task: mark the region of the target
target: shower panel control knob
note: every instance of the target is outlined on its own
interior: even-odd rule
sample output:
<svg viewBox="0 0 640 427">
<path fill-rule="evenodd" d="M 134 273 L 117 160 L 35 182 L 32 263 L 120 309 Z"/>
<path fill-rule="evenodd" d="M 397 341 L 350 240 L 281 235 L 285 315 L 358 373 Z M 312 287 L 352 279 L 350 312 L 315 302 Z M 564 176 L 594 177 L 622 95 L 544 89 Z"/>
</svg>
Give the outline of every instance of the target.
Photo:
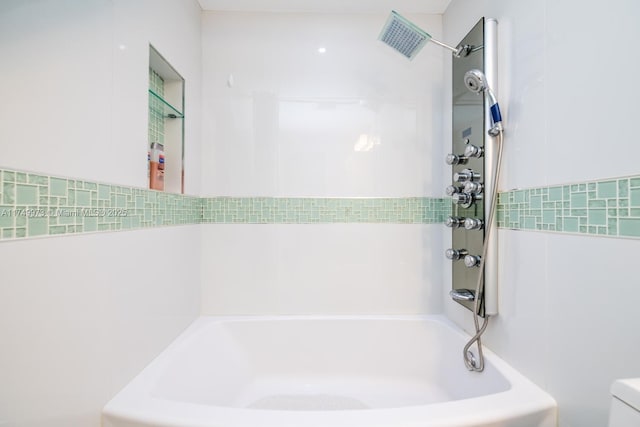
<svg viewBox="0 0 640 427">
<path fill-rule="evenodd" d="M 462 217 L 449 216 L 445 221 L 445 225 L 450 228 L 455 228 L 462 227 L 466 219 Z"/>
<path fill-rule="evenodd" d="M 473 145 L 472 146 L 471 144 L 466 146 L 464 152 L 464 156 L 468 158 L 472 157 L 479 158 L 483 156 L 484 152 L 484 148 Z"/>
<path fill-rule="evenodd" d="M 464 208 L 468 208 L 475 202 L 476 198 L 473 194 L 468 193 L 464 192 L 460 192 L 462 193 L 457 193 L 452 196 L 453 202 L 459 205 Z"/>
<path fill-rule="evenodd" d="M 470 169 L 463 169 L 462 171 L 454 173 L 453 178 L 454 181 L 462 183 L 471 181 L 479 181 L 481 177 L 482 176 L 478 173 L 477 173 Z"/>
<path fill-rule="evenodd" d="M 467 230 L 478 230 L 482 229 L 484 225 L 484 221 L 480 219 L 474 218 L 466 218 L 464 221 L 464 228 Z"/>
<path fill-rule="evenodd" d="M 458 187 L 451 185 L 446 187 L 445 192 L 447 195 L 448 196 L 452 196 L 455 194 L 461 193 L 463 191 L 463 187 Z"/>
<path fill-rule="evenodd" d="M 450 153 L 446 156 L 446 160 L 445 160 L 448 165 L 451 165 L 466 164 L 468 160 L 466 156 L 461 156 Z"/>
<path fill-rule="evenodd" d="M 464 262 L 465 266 L 470 268 L 473 267 L 479 266 L 480 262 L 481 262 L 481 258 L 480 256 L 470 255 L 466 255 L 464 258 Z"/>
<path fill-rule="evenodd" d="M 473 193 L 478 194 L 482 193 L 483 189 L 483 184 L 482 184 L 478 182 L 473 182 L 469 181 L 465 183 L 463 191 L 467 193 Z"/>
<path fill-rule="evenodd" d="M 468 251 L 465 249 L 460 249 L 458 250 L 450 248 L 445 251 L 445 255 L 447 259 L 454 261 L 460 260 L 461 259 L 468 255 Z"/>
</svg>

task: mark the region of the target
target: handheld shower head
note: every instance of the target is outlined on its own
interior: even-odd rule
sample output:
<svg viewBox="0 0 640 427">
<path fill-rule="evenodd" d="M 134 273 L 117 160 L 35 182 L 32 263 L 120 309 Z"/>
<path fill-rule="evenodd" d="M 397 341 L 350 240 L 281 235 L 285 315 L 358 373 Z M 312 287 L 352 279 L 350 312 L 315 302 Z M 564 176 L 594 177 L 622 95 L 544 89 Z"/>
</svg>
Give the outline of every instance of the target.
<svg viewBox="0 0 640 427">
<path fill-rule="evenodd" d="M 465 85 L 471 92 L 479 94 L 484 92 L 488 97 L 492 122 L 492 126 L 488 132 L 490 136 L 495 136 L 503 131 L 501 114 L 498 102 L 493 92 L 489 86 L 485 76 L 483 72 L 477 69 L 473 69 L 466 72 L 464 76 L 464 81 Z"/>
<path fill-rule="evenodd" d="M 473 69 L 464 74 L 464 82 L 467 88 L 471 91 L 475 93 L 479 93 L 484 90 L 488 87 L 485 76 L 481 71 L 476 69 Z"/>
</svg>

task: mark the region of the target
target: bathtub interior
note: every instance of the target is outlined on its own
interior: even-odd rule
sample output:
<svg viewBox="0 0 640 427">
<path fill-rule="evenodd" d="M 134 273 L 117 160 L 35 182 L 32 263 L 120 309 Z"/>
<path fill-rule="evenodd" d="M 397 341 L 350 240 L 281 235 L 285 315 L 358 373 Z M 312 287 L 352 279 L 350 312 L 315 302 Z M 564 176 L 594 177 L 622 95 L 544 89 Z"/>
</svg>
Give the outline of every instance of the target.
<svg viewBox="0 0 640 427">
<path fill-rule="evenodd" d="M 469 372 L 463 367 L 461 351 L 463 341 L 457 332 L 443 322 L 412 318 L 377 319 L 373 318 L 266 318 L 258 319 L 245 319 L 198 323 L 194 325 L 196 332 L 190 335 L 165 358 L 160 374 L 150 390 L 151 397 L 158 399 L 230 408 L 247 408 L 259 410 L 318 411 L 398 408 L 452 401 L 505 392 L 512 385 L 493 364 L 488 363 L 484 375 Z"/>
</svg>

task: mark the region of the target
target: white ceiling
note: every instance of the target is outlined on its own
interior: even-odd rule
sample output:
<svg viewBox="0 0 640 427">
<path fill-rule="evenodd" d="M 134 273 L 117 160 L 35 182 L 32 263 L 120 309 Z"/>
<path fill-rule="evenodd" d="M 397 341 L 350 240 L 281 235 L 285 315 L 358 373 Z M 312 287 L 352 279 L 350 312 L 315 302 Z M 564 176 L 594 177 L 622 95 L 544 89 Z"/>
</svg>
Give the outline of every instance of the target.
<svg viewBox="0 0 640 427">
<path fill-rule="evenodd" d="M 443 14 L 451 0 L 198 0 L 202 9 L 208 11 L 233 11 L 262 12 L 288 12 L 353 13 L 386 13 L 393 9 L 403 13 L 416 13 Z"/>
</svg>

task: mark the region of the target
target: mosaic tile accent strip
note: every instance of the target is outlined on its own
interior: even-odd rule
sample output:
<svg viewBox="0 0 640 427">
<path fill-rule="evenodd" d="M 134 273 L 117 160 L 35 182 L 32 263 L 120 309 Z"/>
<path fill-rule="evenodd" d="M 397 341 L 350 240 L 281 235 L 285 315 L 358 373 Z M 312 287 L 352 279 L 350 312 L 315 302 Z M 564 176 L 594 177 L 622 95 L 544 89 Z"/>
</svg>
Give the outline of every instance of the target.
<svg viewBox="0 0 640 427">
<path fill-rule="evenodd" d="M 202 198 L 88 181 L 57 177 L 20 171 L 0 169 L 0 240 L 106 231 L 119 231 L 163 226 L 211 223 L 249 224 L 380 223 L 430 224 L 442 222 L 451 211 L 449 199 L 435 198 L 240 198 L 225 197 Z"/>
<path fill-rule="evenodd" d="M 412 197 L 408 198 L 245 198 L 223 197 L 203 198 L 18 171 L 0 169 L 0 240 L 105 231 L 116 231 L 165 226 L 195 224 L 292 224 L 349 223 L 439 224 L 451 213 L 452 207 L 449 198 Z M 500 193 L 498 199 L 498 226 L 502 228 L 584 234 L 598 236 L 640 238 L 640 176 L 635 176 L 574 184 L 517 190 Z"/>
<path fill-rule="evenodd" d="M 149 98 L 148 125 L 148 142 L 150 147 L 152 142 L 158 142 L 164 145 L 165 127 L 165 119 L 163 113 L 164 107 L 159 99 L 152 97 Z M 164 97 L 164 81 L 160 75 L 149 67 L 149 89 L 153 90 L 159 96 Z"/>
<path fill-rule="evenodd" d="M 567 185 L 517 190 L 500 193 L 498 200 L 498 226 L 504 228 L 527 230 L 537 230 L 616 237 L 640 238 L 640 176 L 601 180 Z"/>
<path fill-rule="evenodd" d="M 47 235 L 68 234 L 101 231 L 116 231 L 172 225 L 201 223 L 202 202 L 200 198 L 166 193 L 142 189 L 55 177 L 18 171 L 0 170 L 0 239 L 14 239 Z"/>
<path fill-rule="evenodd" d="M 450 201 L 440 198 L 424 198 L 420 197 L 408 198 L 246 198 L 218 197 L 203 199 L 203 223 L 265 224 L 269 223 L 282 224 L 347 223 L 391 223 L 424 224 L 441 223 L 451 210 Z"/>
</svg>

